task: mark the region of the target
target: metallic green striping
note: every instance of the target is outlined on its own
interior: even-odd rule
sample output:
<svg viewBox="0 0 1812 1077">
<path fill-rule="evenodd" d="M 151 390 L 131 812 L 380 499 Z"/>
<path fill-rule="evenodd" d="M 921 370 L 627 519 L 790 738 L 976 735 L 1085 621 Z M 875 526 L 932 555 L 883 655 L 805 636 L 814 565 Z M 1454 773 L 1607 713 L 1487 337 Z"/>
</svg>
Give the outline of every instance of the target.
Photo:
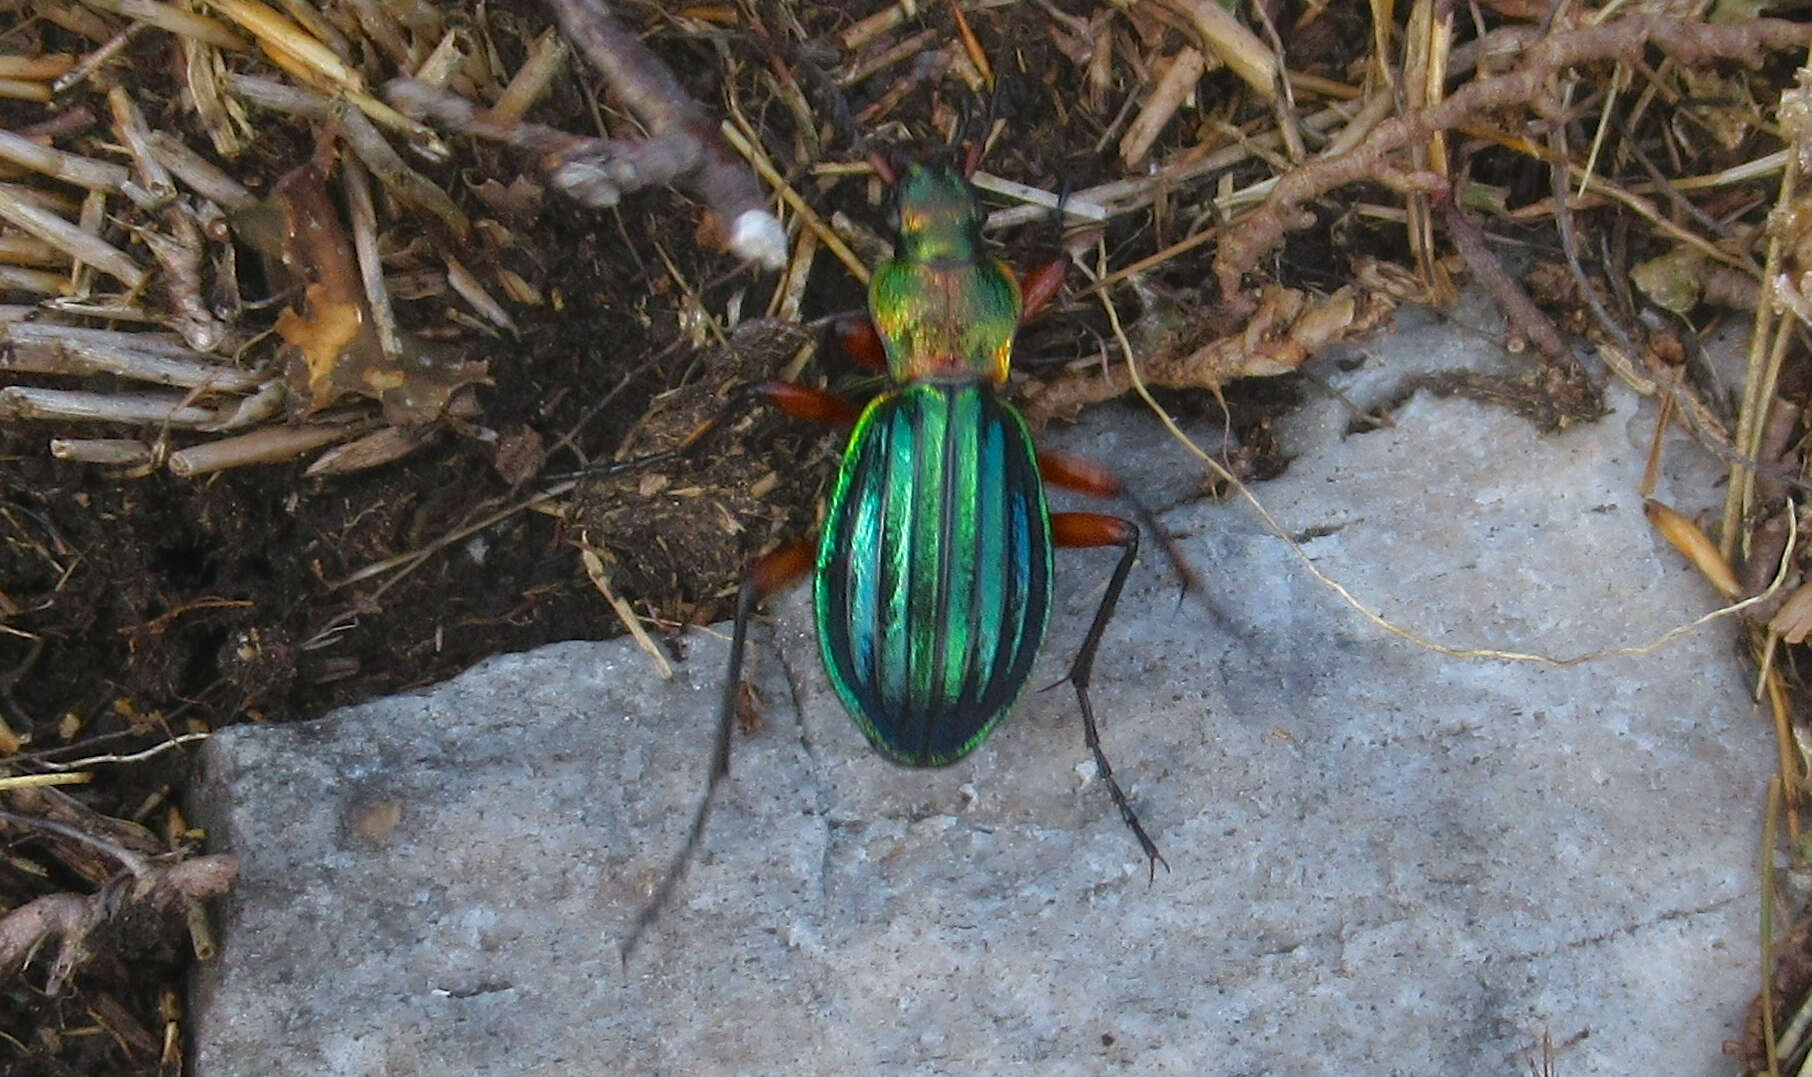
<svg viewBox="0 0 1812 1077">
<path fill-rule="evenodd" d="M 949 414 L 940 395 L 920 393 L 913 394 L 919 405 L 906 411 L 916 422 L 916 452 L 911 462 L 912 484 L 907 493 L 912 503 L 909 548 L 906 555 L 911 580 L 905 629 L 909 644 L 909 720 L 925 728 L 929 737 L 932 704 L 937 700 L 937 662 L 942 633 L 938 631 L 941 602 L 940 587 L 945 551 L 942 542 L 943 473 L 947 463 Z"/>
<path fill-rule="evenodd" d="M 983 493 L 978 470 L 980 446 L 977 441 L 986 437 L 978 395 L 966 392 L 952 398 L 953 411 L 947 428 L 954 434 L 947 441 L 947 479 L 940 511 L 944 532 L 941 543 L 944 574 L 941 589 L 946 607 L 938 619 L 945 628 L 940 657 L 941 673 L 938 695 L 944 699 L 961 698 L 971 655 L 975 653 L 975 631 L 979 623 L 975 601 L 977 513 L 976 502 Z"/>
<path fill-rule="evenodd" d="M 851 626 L 866 626 L 869 630 L 851 632 L 852 652 L 849 658 L 854 668 L 862 671 L 872 680 L 878 676 L 880 658 L 875 627 L 880 624 L 881 565 L 877 559 L 859 558 L 848 561 L 849 610 L 847 623 Z M 884 498 L 862 497 L 856 501 L 850 516 L 849 530 L 844 540 L 852 550 L 878 549 L 883 541 Z M 875 411 L 871 406 L 850 441 L 867 446 L 869 454 L 885 459 L 892 440 L 890 424 L 881 423 L 864 433 L 864 428 Z M 821 554 L 817 575 L 822 576 L 825 570 Z M 851 453 L 848 460 L 859 463 L 857 454 Z"/>
<path fill-rule="evenodd" d="M 853 633 L 871 632 L 879 637 L 878 686 L 882 705 L 893 711 L 904 706 L 911 697 L 909 650 L 910 636 L 904 629 L 910 624 L 908 602 L 912 582 L 910 557 L 912 462 L 915 456 L 917 431 L 911 415 L 896 409 L 889 414 L 889 440 L 885 452 L 867 472 L 868 483 L 858 491 L 860 498 L 879 500 L 883 523 L 881 545 L 872 551 L 849 551 L 852 557 L 873 557 L 880 563 L 881 599 L 878 622 L 871 625 L 851 625 Z"/>
<path fill-rule="evenodd" d="M 999 626 L 1011 625 L 1014 629 L 1010 646 L 1004 636 L 990 652 L 981 652 L 987 664 L 985 684 L 974 697 L 992 717 L 976 728 L 950 759 L 960 758 L 978 746 L 1015 702 L 1026 683 L 1047 629 L 1050 606 L 1053 551 L 1048 512 L 1029 429 L 1017 411 L 984 388 L 975 395 L 993 414 L 987 417 L 986 430 L 1002 439 L 1003 452 L 999 474 L 980 476 L 983 487 L 1000 491 L 1010 525 L 999 565 L 1010 582 Z"/>
<path fill-rule="evenodd" d="M 978 453 L 979 476 L 976 488 L 974 554 L 977 565 L 996 565 L 1004 562 L 1007 537 L 1006 491 L 1003 480 L 1005 449 L 1003 433 L 998 425 L 990 425 L 982 431 L 981 447 Z M 983 572 L 976 575 L 972 622 L 974 630 L 969 661 L 972 679 L 989 674 L 981 656 L 998 654 L 1001 642 L 1001 629 L 1006 616 L 1006 579 L 1003 573 Z"/>
<path fill-rule="evenodd" d="M 1009 708 L 1026 681 L 1048 620 L 1052 553 L 1048 519 L 1029 435 L 1021 418 L 986 385 L 918 383 L 879 399 L 859 421 L 828 510 L 815 591 L 822 653 L 833 687 L 866 736 L 891 758 L 915 766 L 953 762 L 979 745 Z"/>
<path fill-rule="evenodd" d="M 1029 628 L 1025 602 L 1033 588 L 1032 575 L 1034 567 L 1030 559 L 1020 558 L 1012 562 L 1013 573 L 1010 578 L 1008 611 L 1002 623 L 1013 625 L 1014 634 L 1011 646 L 1003 649 L 1011 653 L 1019 653 L 1025 646 L 1024 637 Z M 1028 542 L 1032 523 L 1024 503 L 1015 500 L 1009 506 L 1008 549 L 1016 549 Z M 1038 637 L 1031 645 L 1034 651 L 1042 641 L 1043 623 L 1037 626 Z M 1048 529 L 1048 516 L 1041 516 L 1040 521 Z"/>
</svg>

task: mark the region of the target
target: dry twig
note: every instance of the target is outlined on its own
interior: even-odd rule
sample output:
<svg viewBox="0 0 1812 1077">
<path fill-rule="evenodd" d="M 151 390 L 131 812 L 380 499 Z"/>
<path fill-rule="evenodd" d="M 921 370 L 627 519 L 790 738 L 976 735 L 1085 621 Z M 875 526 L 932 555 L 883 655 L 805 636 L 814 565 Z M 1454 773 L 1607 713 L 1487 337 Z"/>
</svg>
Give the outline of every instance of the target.
<svg viewBox="0 0 1812 1077">
<path fill-rule="evenodd" d="M 767 201 L 739 159 L 719 135 L 719 125 L 709 119 L 702 108 L 685 93 L 669 70 L 633 35 L 616 23 L 596 0 L 550 0 L 565 36 L 595 66 L 641 121 L 657 135 L 682 133 L 696 144 L 697 160 L 686 176 L 686 184 L 708 204 L 726 227 L 731 251 L 776 270 L 786 262 L 785 232 L 766 207 Z"/>
<path fill-rule="evenodd" d="M 142 874 L 125 876 L 91 894 L 57 893 L 35 899 L 0 917 L 0 969 L 15 970 L 52 938 L 60 942 L 43 990 L 53 996 L 60 993 L 90 954 L 89 944 L 94 931 L 129 910 L 140 907 L 161 915 L 173 905 L 181 905 L 197 956 L 210 957 L 215 949 L 200 910 L 200 901 L 227 893 L 238 873 L 238 858 L 218 853 L 159 866 L 146 865 Z"/>
<path fill-rule="evenodd" d="M 1309 163 L 1282 176 L 1264 204 L 1233 227 L 1215 257 L 1214 268 L 1224 303 L 1248 313 L 1257 301 L 1241 291 L 1241 278 L 1291 230 L 1308 226 L 1314 218 L 1301 207 L 1335 187 L 1367 179 L 1398 188 L 1406 185 L 1438 192 L 1442 184 L 1437 176 L 1419 181 L 1386 160 L 1393 152 L 1460 125 L 1489 111 L 1540 100 L 1549 93 L 1548 82 L 1560 70 L 1583 63 L 1614 58 L 1636 61 L 1645 45 L 1655 44 L 1684 65 L 1731 59 L 1758 66 L 1764 51 L 1803 48 L 1812 40 L 1812 25 L 1766 18 L 1719 26 L 1664 16 L 1634 16 L 1598 26 L 1554 33 L 1529 50 L 1516 72 L 1471 81 L 1437 104 L 1381 122 L 1359 147 L 1346 154 Z"/>
</svg>

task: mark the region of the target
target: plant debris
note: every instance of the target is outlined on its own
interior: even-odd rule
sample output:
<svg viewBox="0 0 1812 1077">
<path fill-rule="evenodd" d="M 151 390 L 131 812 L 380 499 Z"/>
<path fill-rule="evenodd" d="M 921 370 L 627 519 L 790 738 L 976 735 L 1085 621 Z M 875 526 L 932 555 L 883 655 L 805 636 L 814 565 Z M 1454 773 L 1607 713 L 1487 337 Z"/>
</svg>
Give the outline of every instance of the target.
<svg viewBox="0 0 1812 1077">
<path fill-rule="evenodd" d="M 1022 269 L 1063 248 L 1084 268 L 1017 344 L 1014 385 L 1035 423 L 1065 419 L 1132 386 L 1128 363 L 1183 406 L 1226 413 L 1229 457 L 1250 478 L 1288 466 L 1266 420 L 1311 385 L 1301 364 L 1385 325 L 1398 302 L 1447 303 L 1471 279 L 1499 305 L 1519 368 L 1500 379 L 1435 377 L 1414 385 L 1509 406 L 1545 430 L 1593 418 L 1611 377 L 1648 396 L 1731 469 L 1723 519 L 1692 521 L 1656 502 L 1651 519 L 1734 599 L 1762 594 L 1787 563 L 1790 587 L 1751 610 L 1750 638 L 1781 739 L 1783 844 L 1800 850 L 1807 612 L 1795 500 L 1804 489 L 1812 282 L 1812 89 L 1795 69 L 1812 38 L 1804 19 L 1683 15 L 1659 5 L 1408 4 L 1385 26 L 1363 5 L 1225 7 L 1205 0 L 920 5 L 867 0 L 809 5 L 416 5 L 402 18 L 371 4 L 12 2 L 25 15 L 0 36 L 0 744 L 0 833 L 0 955 L 17 968 L 0 1000 L 10 1072 L 128 1074 L 181 1071 L 179 972 L 207 943 L 204 899 L 231 884 L 231 864 L 202 855 L 177 806 L 192 740 L 232 721 L 286 720 L 446 676 L 489 653 L 634 628 L 649 648 L 724 613 L 746 559 L 809 531 L 837 438 L 745 405 L 750 384 L 796 378 L 859 397 L 876 386 L 825 344 L 858 311 L 885 218 L 869 154 L 980 146 L 987 235 Z M 1699 338 L 1730 319 L 1754 326 L 1753 355 L 1740 385 L 1709 367 Z M 1755 1024 L 1781 1030 L 1805 1004 L 1799 929 Z M 1799 1061 L 1803 1047 L 1757 1034 L 1740 1049 L 1751 1067 Z M 1797 851 L 1778 901 L 1803 908 L 1807 874 Z"/>
</svg>

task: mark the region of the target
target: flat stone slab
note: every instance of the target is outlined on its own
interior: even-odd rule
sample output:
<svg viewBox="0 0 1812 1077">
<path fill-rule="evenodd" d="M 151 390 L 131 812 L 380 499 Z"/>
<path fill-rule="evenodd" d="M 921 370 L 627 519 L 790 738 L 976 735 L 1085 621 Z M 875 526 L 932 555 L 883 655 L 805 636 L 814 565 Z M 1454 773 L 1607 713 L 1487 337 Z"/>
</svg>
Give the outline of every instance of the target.
<svg viewBox="0 0 1812 1077">
<path fill-rule="evenodd" d="M 755 636 L 760 727 L 742 733 L 698 862 L 626 970 L 618 944 L 687 828 L 702 785 L 727 647 L 718 633 L 696 632 L 671 682 L 626 641 L 569 643 L 493 659 L 426 693 L 371 702 L 301 726 L 232 728 L 209 741 L 193 806 L 216 848 L 243 857 L 242 884 L 220 907 L 222 951 L 195 984 L 193 1073 L 222 1075 L 912 1072 L 1520 1073 L 1547 1032 L 1564 1075 L 1721 1074 L 1757 981 L 1759 808 L 1775 753 L 1724 621 L 1652 651 L 1563 667 L 1435 654 L 1375 627 L 1342 602 L 1241 502 L 1190 501 L 1162 515 L 1207 583 L 1210 602 L 1179 602 L 1161 558 L 1144 558 L 1101 648 L 1094 694 L 1108 756 L 1172 868 L 1147 885 L 1145 862 L 1095 778 L 1070 690 L 1032 691 L 981 750 L 943 771 L 908 771 L 880 760 L 838 706 L 820 670 L 805 594 L 783 599 Z M 1450 646 L 1571 656 L 1642 643 L 1717 606 L 1712 590 L 1645 523 L 1639 491 L 1654 409 L 1613 385 L 1603 420 L 1545 437 L 1503 410 L 1418 393 L 1392 413 L 1394 427 L 1352 434 L 1345 404 L 1315 397 L 1278 432 L 1295 462 L 1256 491 L 1317 568 L 1398 624 Z M 1411 314 L 1352 371 L 1322 360 L 1315 369 L 1362 407 L 1388 399 L 1409 373 L 1499 364 L 1492 335 Z M 1108 408 L 1060 440 L 1145 477 L 1174 503 L 1197 472 L 1148 414 Z M 1057 681 L 1081 637 L 1114 555 L 1060 552 L 1057 612 L 1034 685 Z M 1675 439 L 1658 497 L 1691 510 L 1717 494 L 1715 466 Z"/>
</svg>

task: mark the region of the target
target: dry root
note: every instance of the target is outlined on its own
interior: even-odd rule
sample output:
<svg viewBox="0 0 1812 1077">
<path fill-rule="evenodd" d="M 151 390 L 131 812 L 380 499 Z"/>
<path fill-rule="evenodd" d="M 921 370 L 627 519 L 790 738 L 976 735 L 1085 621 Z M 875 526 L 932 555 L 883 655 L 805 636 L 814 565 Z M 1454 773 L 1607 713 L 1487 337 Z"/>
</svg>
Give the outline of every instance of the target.
<svg viewBox="0 0 1812 1077">
<path fill-rule="evenodd" d="M 209 855 L 151 868 L 144 874 L 123 873 L 94 894 L 59 893 L 40 897 L 0 917 L 0 970 L 10 972 L 27 963 L 52 938 L 60 941 L 45 984 L 46 994 L 57 995 L 92 952 L 90 945 L 96 930 L 122 917 L 149 915 L 161 919 L 180 907 L 197 957 L 210 957 L 215 949 L 200 902 L 226 893 L 237 876 L 238 859 L 230 855 Z"/>
<path fill-rule="evenodd" d="M 1309 202 L 1338 187 L 1360 181 L 1378 182 L 1398 190 L 1440 192 L 1448 182 L 1439 176 L 1406 172 L 1391 158 L 1400 151 L 1475 120 L 1494 110 L 1549 101 L 1552 95 L 1550 80 L 1560 71 L 1579 64 L 1608 59 L 1639 60 L 1642 50 L 1652 43 L 1686 66 L 1726 60 L 1758 66 L 1765 52 L 1804 48 L 1812 38 L 1812 25 L 1763 18 L 1724 26 L 1660 16 L 1623 18 L 1601 26 L 1553 33 L 1527 50 L 1522 65 L 1511 73 L 1474 79 L 1437 104 L 1381 122 L 1354 150 L 1309 162 L 1284 174 L 1261 206 L 1232 228 L 1215 256 L 1214 269 L 1223 301 L 1241 313 L 1256 307 L 1256 300 L 1241 289 L 1242 277 L 1281 242 L 1287 232 L 1312 225 L 1314 217 L 1304 208 Z"/>
</svg>

